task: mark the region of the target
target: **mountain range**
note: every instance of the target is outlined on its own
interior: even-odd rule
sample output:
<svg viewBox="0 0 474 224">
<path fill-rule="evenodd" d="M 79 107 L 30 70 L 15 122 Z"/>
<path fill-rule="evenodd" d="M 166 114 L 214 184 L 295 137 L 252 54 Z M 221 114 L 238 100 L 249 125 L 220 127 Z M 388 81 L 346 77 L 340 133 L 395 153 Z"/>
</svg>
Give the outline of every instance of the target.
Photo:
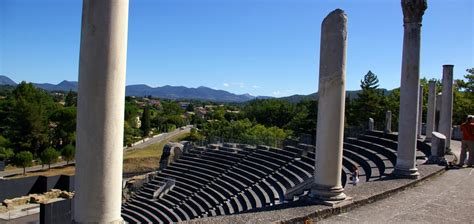
<svg viewBox="0 0 474 224">
<path fill-rule="evenodd" d="M 171 86 L 167 85 L 160 87 L 151 87 L 147 85 L 141 84 L 139 85 L 130 85 L 126 86 L 126 96 L 151 96 L 159 98 L 172 99 L 190 99 L 205 100 L 219 102 L 245 102 L 256 99 L 263 99 L 274 98 L 267 96 L 253 96 L 249 94 L 236 94 L 221 90 L 217 90 L 202 86 L 196 88 L 192 88 L 181 86 Z M 65 80 L 57 84 L 43 83 L 33 83 L 34 86 L 49 91 L 77 91 L 78 83 L 77 81 L 67 81 Z M 307 95 L 297 95 L 299 94 L 278 98 L 280 99 L 295 103 L 307 99 L 318 99 L 318 92 Z M 9 78 L 10 77 L 0 75 L 0 85 L 6 85 L 15 86 L 18 84 Z M 346 96 L 350 99 L 354 99 L 358 97 L 358 94 L 361 90 L 346 91 Z M 391 92 L 383 88 L 384 94 Z"/>
<path fill-rule="evenodd" d="M 159 98 L 172 99 L 189 99 L 206 100 L 218 102 L 246 102 L 254 99 L 269 98 L 272 97 L 260 96 L 253 96 L 249 94 L 235 94 L 222 90 L 217 90 L 210 88 L 201 86 L 196 88 L 190 88 L 182 86 L 170 86 L 168 85 L 160 87 L 152 87 L 143 84 L 139 85 L 126 85 L 126 96 L 151 96 Z M 67 81 L 65 80 L 57 84 L 43 83 L 33 83 L 34 86 L 49 91 L 77 91 L 78 85 L 78 81 Z M 15 86 L 18 84 L 9 78 L 10 77 L 0 75 L 0 85 L 6 85 Z"/>
</svg>

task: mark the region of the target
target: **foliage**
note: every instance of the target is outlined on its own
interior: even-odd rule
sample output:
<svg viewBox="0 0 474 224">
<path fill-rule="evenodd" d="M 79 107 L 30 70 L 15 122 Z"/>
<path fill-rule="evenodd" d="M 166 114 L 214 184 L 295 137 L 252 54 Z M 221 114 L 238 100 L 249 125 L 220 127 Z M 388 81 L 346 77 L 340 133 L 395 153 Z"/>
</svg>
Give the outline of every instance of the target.
<svg viewBox="0 0 474 224">
<path fill-rule="evenodd" d="M 50 116 L 50 120 L 52 124 L 54 124 L 51 130 L 51 140 L 54 145 L 59 148 L 69 144 L 73 143 L 75 139 L 76 121 L 76 107 L 64 107 L 57 110 Z"/>
<path fill-rule="evenodd" d="M 7 161 L 11 159 L 15 155 L 12 149 L 1 147 L 0 148 L 0 161 Z"/>
<path fill-rule="evenodd" d="M 151 127 L 150 124 L 150 109 L 148 105 L 146 107 L 145 105 L 143 112 L 141 120 L 141 129 L 143 133 L 144 138 L 145 137 L 149 135 Z"/>
<path fill-rule="evenodd" d="M 26 167 L 28 167 L 32 165 L 33 155 L 31 152 L 27 151 L 23 151 L 16 153 L 14 157 L 13 162 L 15 166 L 18 166 L 23 168 L 23 175 L 27 174 L 26 173 Z"/>
<path fill-rule="evenodd" d="M 201 135 L 196 128 L 191 128 L 189 136 L 185 138 L 187 139 L 184 140 L 195 142 L 199 142 L 203 140 L 204 140 L 204 136 Z"/>
<path fill-rule="evenodd" d="M 271 126 L 276 126 L 282 128 L 290 122 L 291 120 L 297 113 L 295 105 L 290 103 L 286 101 L 275 99 L 266 99 L 264 100 L 256 100 L 252 101 L 244 107 L 244 111 L 248 119 L 268 127 Z"/>
<path fill-rule="evenodd" d="M 48 168 L 50 168 L 51 164 L 57 162 L 58 158 L 60 154 L 60 153 L 53 148 L 51 147 L 50 147 L 46 149 L 40 154 L 40 157 L 42 164 L 48 164 Z"/>
<path fill-rule="evenodd" d="M 203 128 L 202 132 L 207 138 L 211 143 L 212 140 L 219 139 L 219 141 L 223 141 L 236 142 L 256 145 L 261 144 L 273 146 L 281 146 L 282 141 L 287 137 L 293 133 L 290 131 L 286 131 L 280 128 L 273 126 L 268 128 L 263 125 L 259 124 L 254 124 L 248 119 L 241 120 L 235 121 L 230 122 L 225 120 L 218 121 L 218 120 L 206 123 Z"/>
<path fill-rule="evenodd" d="M 77 93 L 71 90 L 66 94 L 64 102 L 66 107 L 70 107 L 77 106 Z"/>
<path fill-rule="evenodd" d="M 353 125 L 361 127 L 366 127 L 368 122 L 368 118 L 372 118 L 376 121 L 383 121 L 385 117 L 384 99 L 384 95 L 381 91 L 377 89 L 378 85 L 378 79 L 376 75 L 370 71 L 369 71 L 361 82 L 360 86 L 362 90 L 358 95 L 358 98 L 351 101 L 352 104 L 348 108 L 350 112 L 348 117 L 347 117 L 349 125 Z M 377 124 L 381 129 L 380 125 L 384 122 L 376 122 L 376 126 Z"/>
<path fill-rule="evenodd" d="M 37 89 L 30 83 L 21 82 L 13 91 L 12 94 L 7 97 L 6 103 L 1 105 L 0 114 L 6 118 L 0 121 L 0 126 L 5 127 L 2 134 L 12 142 L 13 148 L 17 151 L 31 151 L 37 154 L 49 145 L 48 120 L 49 114 L 60 106 L 55 104 L 51 96 L 46 93 L 45 91 Z"/>
<path fill-rule="evenodd" d="M 474 68 L 469 68 L 471 69 L 466 69 L 467 74 L 463 77 L 467 80 L 466 81 L 462 80 L 456 80 L 454 84 L 453 97 L 453 124 L 459 124 L 463 122 L 468 115 L 474 113 Z"/>
<path fill-rule="evenodd" d="M 68 165 L 69 161 L 73 160 L 75 156 L 75 147 L 73 145 L 69 144 L 70 145 L 66 145 L 61 151 L 61 155 L 64 160 L 66 160 L 66 161 Z"/>
</svg>

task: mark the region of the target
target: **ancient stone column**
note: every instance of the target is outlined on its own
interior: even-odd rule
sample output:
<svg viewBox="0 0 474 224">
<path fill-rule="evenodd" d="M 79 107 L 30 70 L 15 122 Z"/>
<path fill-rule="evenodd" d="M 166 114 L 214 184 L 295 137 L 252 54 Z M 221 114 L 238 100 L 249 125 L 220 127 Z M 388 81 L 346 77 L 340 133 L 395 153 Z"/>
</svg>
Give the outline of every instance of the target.
<svg viewBox="0 0 474 224">
<path fill-rule="evenodd" d="M 373 131 L 374 129 L 374 119 L 373 118 L 369 118 L 368 121 L 368 131 Z"/>
<path fill-rule="evenodd" d="M 450 152 L 450 144 L 452 129 L 452 121 L 453 99 L 453 65 L 443 65 L 442 93 L 442 102 L 440 114 L 439 132 L 446 136 L 446 152 Z"/>
<path fill-rule="evenodd" d="M 399 127 L 397 162 L 394 172 L 397 177 L 414 178 L 418 178 L 419 174 L 416 165 L 416 146 L 417 136 L 418 114 L 419 75 L 420 53 L 421 25 L 422 17 L 427 6 L 426 0 L 402 0 L 401 2 L 404 18 L 404 33 L 401 77 L 400 96 Z"/>
<path fill-rule="evenodd" d="M 83 0 L 82 26 L 80 48 L 78 99 L 77 118 L 77 143 L 75 188 L 76 192 L 74 200 L 74 223 L 122 223 L 121 213 L 123 146 L 124 107 L 128 20 L 128 0 Z"/>
<path fill-rule="evenodd" d="M 428 104 L 427 111 L 426 136 L 424 140 L 428 142 L 431 141 L 432 136 L 432 132 L 435 131 L 434 129 L 436 110 L 436 82 L 434 81 L 430 81 L 429 84 Z"/>
<path fill-rule="evenodd" d="M 439 126 L 441 110 L 442 100 L 442 92 L 441 92 L 437 94 L 436 99 L 436 108 L 435 125 L 435 131 L 438 132 L 439 132 Z"/>
<path fill-rule="evenodd" d="M 339 201 L 346 198 L 341 181 L 344 119 L 345 97 L 345 76 L 347 33 L 347 18 L 345 13 L 340 9 L 336 9 L 327 16 L 323 21 L 321 30 L 319 84 L 319 96 L 317 129 L 316 160 L 314 178 L 314 183 L 312 187 L 311 195 L 316 198 L 323 201 Z"/>
<path fill-rule="evenodd" d="M 385 125 L 384 132 L 384 133 L 389 134 L 387 133 L 391 133 L 391 126 L 392 114 L 390 110 L 386 111 Z"/>
<path fill-rule="evenodd" d="M 422 123 L 423 105 L 423 86 L 421 85 L 420 84 L 419 89 L 418 112 L 418 119 L 417 134 L 417 138 L 421 138 L 422 132 Z"/>
</svg>

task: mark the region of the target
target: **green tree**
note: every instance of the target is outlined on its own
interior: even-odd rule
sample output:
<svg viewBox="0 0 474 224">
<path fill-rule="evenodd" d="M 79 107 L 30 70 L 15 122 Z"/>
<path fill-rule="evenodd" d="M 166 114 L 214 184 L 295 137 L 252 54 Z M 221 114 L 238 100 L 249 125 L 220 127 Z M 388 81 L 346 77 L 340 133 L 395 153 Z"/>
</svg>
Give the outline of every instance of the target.
<svg viewBox="0 0 474 224">
<path fill-rule="evenodd" d="M 69 144 L 72 144 L 75 139 L 76 121 L 76 107 L 63 107 L 53 113 L 50 117 L 50 123 L 54 124 L 51 135 L 51 141 L 55 146 L 59 148 Z"/>
<path fill-rule="evenodd" d="M 51 164 L 57 161 L 60 153 L 53 148 L 50 147 L 46 149 L 41 153 L 40 157 L 42 164 L 48 164 L 48 169 L 50 169 Z"/>
<path fill-rule="evenodd" d="M 465 119 L 467 115 L 471 114 L 474 110 L 474 68 L 466 69 L 467 74 L 463 77 L 467 80 L 455 80 L 453 88 L 453 124 L 458 124 L 462 123 Z"/>
<path fill-rule="evenodd" d="M 66 145 L 61 151 L 61 155 L 64 160 L 66 160 L 66 161 L 68 165 L 69 161 L 73 160 L 75 156 L 75 148 L 74 146 L 70 144 L 71 145 Z"/>
<path fill-rule="evenodd" d="M 15 89 L 7 100 L 8 102 L 6 108 L 2 109 L 6 112 L 6 130 L 4 130 L 5 135 L 11 140 L 14 149 L 20 151 L 31 151 L 37 154 L 49 145 L 48 118 L 50 113 L 60 107 L 53 100 L 51 96 L 44 91 L 36 88 L 30 83 L 21 82 Z"/>
<path fill-rule="evenodd" d="M 26 175 L 26 167 L 28 167 L 32 165 L 33 156 L 31 152 L 27 151 L 22 151 L 20 152 L 15 154 L 14 159 L 13 161 L 15 166 L 18 166 L 23 168 L 23 175 Z"/>
<path fill-rule="evenodd" d="M 359 94 L 358 92 L 358 97 L 352 101 L 353 105 L 350 106 L 353 108 L 353 117 L 349 118 L 348 125 L 355 125 L 365 127 L 367 123 L 369 118 L 373 118 L 376 122 L 376 126 L 380 128 L 382 127 L 385 115 L 385 109 L 383 103 L 384 98 L 383 93 L 378 89 L 378 79 L 376 75 L 370 71 L 363 77 L 365 78 L 361 80 L 360 86 L 362 90 Z"/>
<path fill-rule="evenodd" d="M 254 100 L 247 104 L 244 108 L 244 112 L 249 119 L 263 125 L 267 127 L 276 126 L 282 128 L 287 125 L 296 114 L 297 112 L 295 105 L 290 103 L 286 101 L 275 99 L 265 99 L 263 100 Z"/>
<path fill-rule="evenodd" d="M 66 95 L 65 98 L 65 105 L 66 107 L 77 106 L 77 93 L 72 91 L 71 89 Z"/>
<path fill-rule="evenodd" d="M 146 107 L 145 105 L 143 112 L 141 120 L 141 129 L 143 132 L 143 136 L 145 137 L 149 135 L 150 133 L 151 126 L 150 121 L 150 110 L 148 104 Z"/>
<path fill-rule="evenodd" d="M 11 159 L 15 155 L 12 149 L 1 147 L 0 148 L 0 161 L 7 161 Z"/>
</svg>

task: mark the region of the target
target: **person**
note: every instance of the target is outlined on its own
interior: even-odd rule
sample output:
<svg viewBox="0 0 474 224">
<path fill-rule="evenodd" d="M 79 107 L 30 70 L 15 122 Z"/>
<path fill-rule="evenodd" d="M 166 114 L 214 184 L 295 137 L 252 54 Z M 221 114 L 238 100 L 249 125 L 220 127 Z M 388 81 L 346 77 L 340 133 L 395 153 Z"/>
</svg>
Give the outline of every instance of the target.
<svg viewBox="0 0 474 224">
<path fill-rule="evenodd" d="M 462 167 L 465 164 L 466 160 L 467 154 L 469 154 L 469 157 L 467 161 L 467 165 L 469 166 L 473 166 L 474 164 L 474 125 L 473 120 L 474 122 L 474 116 L 469 114 L 466 120 L 461 126 L 462 137 L 461 148 L 460 159 L 458 165 L 458 166 Z"/>
<path fill-rule="evenodd" d="M 354 166 L 352 171 L 351 176 L 352 183 L 355 187 L 358 184 L 359 180 L 359 171 L 357 167 L 358 166 Z"/>
</svg>

